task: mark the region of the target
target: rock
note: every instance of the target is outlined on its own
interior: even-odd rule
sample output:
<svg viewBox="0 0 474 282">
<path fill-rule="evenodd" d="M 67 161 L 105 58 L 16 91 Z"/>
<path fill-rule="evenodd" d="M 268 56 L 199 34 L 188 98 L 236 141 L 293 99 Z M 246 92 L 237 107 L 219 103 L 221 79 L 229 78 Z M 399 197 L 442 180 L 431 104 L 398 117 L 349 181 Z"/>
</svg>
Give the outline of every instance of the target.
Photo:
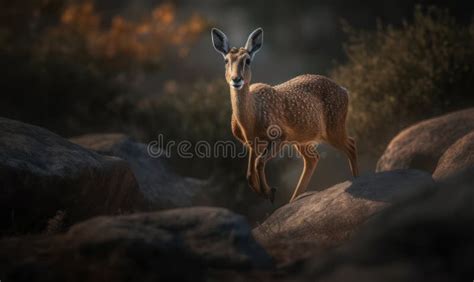
<svg viewBox="0 0 474 282">
<path fill-rule="evenodd" d="M 378 162 L 376 171 L 384 171 L 410 168 L 424 170 L 433 174 L 439 159 L 444 152 L 461 137 L 474 130 L 474 108 L 470 108 L 465 110 L 455 112 L 418 123 L 404 130 L 395 137 L 390 143 L 381 157 Z"/>
<path fill-rule="evenodd" d="M 445 151 L 439 161 L 435 171 L 433 174 L 433 178 L 438 180 L 439 179 L 450 177 L 460 173 L 465 170 L 469 169 L 474 173 L 474 130 L 470 133 L 461 138 Z"/>
<path fill-rule="evenodd" d="M 0 241 L 0 270 L 0 280 L 5 281 L 26 281 L 42 279 L 49 281 L 196 281 L 204 281 L 207 269 L 232 269 L 242 271 L 257 269 L 267 269 L 273 266 L 271 259 L 252 237 L 250 227 L 243 217 L 221 208 L 196 207 L 114 217 L 98 217 L 71 227 L 67 233 L 50 237 L 5 239 Z"/>
<path fill-rule="evenodd" d="M 371 216 L 405 193 L 410 193 L 425 186 L 433 183 L 431 176 L 425 172 L 413 170 L 398 170 L 362 176 L 354 180 L 341 183 L 320 192 L 315 191 L 304 193 L 294 201 L 278 209 L 261 224 L 252 231 L 258 241 L 266 246 L 270 252 L 280 253 L 279 248 L 291 248 L 294 241 L 300 244 L 313 243 L 321 247 L 337 245 L 350 238 L 354 231 L 358 228 Z"/>
<path fill-rule="evenodd" d="M 53 217 L 60 211 L 65 212 L 65 220 L 70 224 L 96 215 L 121 213 L 139 209 L 143 203 L 135 177 L 125 161 L 116 158 L 103 156 L 74 144 L 47 130 L 39 127 L 0 117 L 0 235 L 19 233 L 43 231 L 49 218 Z"/>
<path fill-rule="evenodd" d="M 466 281 L 474 278 L 474 269 L 471 264 L 474 259 L 474 195 L 474 174 L 465 171 L 454 178 L 437 183 L 433 189 L 423 189 L 414 195 L 395 204 L 373 217 L 349 242 L 324 258 L 310 259 L 295 281 L 347 281 L 350 276 L 364 281 Z"/>
<path fill-rule="evenodd" d="M 135 142 L 130 138 L 121 134 L 90 134 L 69 139 L 73 142 L 104 155 L 109 155 L 118 157 L 128 162 L 136 177 L 141 191 L 146 199 L 151 203 L 153 208 L 160 209 L 183 207 L 190 206 L 194 204 L 196 198 L 201 195 L 205 181 L 192 178 L 182 177 L 175 174 L 168 166 L 163 157 L 152 157 L 148 152 L 147 145 Z"/>
</svg>

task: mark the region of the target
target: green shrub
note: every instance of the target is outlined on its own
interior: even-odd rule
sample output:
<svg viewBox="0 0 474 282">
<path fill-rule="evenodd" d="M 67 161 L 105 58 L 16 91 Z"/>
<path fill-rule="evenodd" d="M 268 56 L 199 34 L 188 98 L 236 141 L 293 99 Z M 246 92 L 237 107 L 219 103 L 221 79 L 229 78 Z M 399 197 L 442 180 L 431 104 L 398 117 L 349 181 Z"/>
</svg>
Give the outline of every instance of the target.
<svg viewBox="0 0 474 282">
<path fill-rule="evenodd" d="M 371 33 L 348 30 L 350 37 L 346 50 L 349 62 L 334 69 L 331 76 L 349 90 L 351 98 L 348 123 L 349 129 L 356 136 L 364 152 L 379 153 L 391 138 L 403 128 L 417 121 L 457 109 L 473 106 L 474 72 L 474 24 L 467 26 L 460 26 L 446 11 L 433 8 L 423 9 L 417 6 L 412 23 L 405 23 L 399 28 L 379 26 L 376 32 Z"/>
</svg>

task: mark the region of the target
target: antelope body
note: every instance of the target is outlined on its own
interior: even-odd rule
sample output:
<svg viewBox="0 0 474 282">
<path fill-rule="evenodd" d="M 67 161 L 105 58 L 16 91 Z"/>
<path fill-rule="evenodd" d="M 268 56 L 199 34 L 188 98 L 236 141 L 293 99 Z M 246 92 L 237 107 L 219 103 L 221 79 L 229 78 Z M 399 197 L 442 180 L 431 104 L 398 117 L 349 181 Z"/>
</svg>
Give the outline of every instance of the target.
<svg viewBox="0 0 474 282">
<path fill-rule="evenodd" d="M 251 75 L 250 65 L 256 52 L 260 49 L 263 43 L 263 30 L 260 28 L 251 33 L 244 48 L 229 48 L 228 40 L 223 32 L 214 28 L 211 33 L 215 49 L 223 55 L 226 63 L 226 79 L 230 87 L 232 110 L 232 119 L 231 123 L 233 135 L 249 148 L 249 162 L 247 172 L 247 179 L 250 185 L 255 192 L 273 201 L 275 190 L 268 185 L 265 174 L 265 164 L 280 151 L 283 145 L 289 143 L 294 145 L 303 158 L 304 162 L 304 167 L 298 183 L 292 196 L 291 201 L 305 191 L 319 159 L 314 143 L 325 142 L 345 153 L 349 159 L 352 173 L 354 177 L 358 175 L 356 144 L 353 138 L 349 137 L 346 132 L 346 120 L 348 105 L 348 94 L 346 90 L 331 80 L 323 76 L 306 74 L 299 76 L 279 85 L 273 86 L 261 83 L 257 83 L 250 85 Z"/>
</svg>

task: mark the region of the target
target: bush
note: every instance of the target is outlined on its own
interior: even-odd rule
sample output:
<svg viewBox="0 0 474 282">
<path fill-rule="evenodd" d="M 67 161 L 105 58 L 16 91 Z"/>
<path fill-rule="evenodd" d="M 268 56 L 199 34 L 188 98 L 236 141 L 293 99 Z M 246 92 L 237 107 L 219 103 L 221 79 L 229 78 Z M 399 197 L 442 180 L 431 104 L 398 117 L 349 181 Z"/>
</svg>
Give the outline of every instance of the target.
<svg viewBox="0 0 474 282">
<path fill-rule="evenodd" d="M 191 85 L 179 85 L 173 81 L 166 82 L 165 93 L 157 97 L 147 97 L 134 102 L 135 111 L 131 114 L 129 124 L 133 126 L 137 125 L 147 130 L 140 132 L 139 128 L 130 131 L 136 131 L 135 135 L 140 136 L 144 140 L 156 139 L 158 134 L 162 134 L 165 143 L 172 141 L 176 142 L 187 141 L 194 145 L 198 142 L 203 141 L 213 144 L 218 141 L 229 141 L 234 143 L 236 147 L 240 149 L 241 144 L 233 138 L 230 126 L 231 112 L 229 90 L 223 79 L 209 82 L 199 81 Z M 174 154 L 172 160 L 188 174 L 192 171 L 195 176 L 203 177 L 213 175 L 219 168 L 230 172 L 235 165 L 239 166 L 239 162 L 220 156 L 213 158 L 205 158 L 183 159 Z M 131 107 L 123 107 L 128 110 Z"/>
<path fill-rule="evenodd" d="M 50 58 L 46 60 L 35 58 L 31 56 L 15 56 L 11 54 L 0 54 L 0 62 L 10 67 L 0 69 L 2 96 L 2 101 L 0 108 L 2 116 L 46 127 L 65 136 L 100 130 L 103 125 L 114 120 L 114 101 L 120 92 L 118 86 L 107 80 L 104 74 L 82 65 L 72 63 L 60 58 Z"/>
<path fill-rule="evenodd" d="M 348 127 L 356 135 L 363 150 L 370 153 L 377 154 L 382 150 L 391 137 L 405 127 L 417 121 L 457 109 L 472 106 L 474 99 L 472 93 L 474 86 L 474 23 L 467 27 L 458 25 L 447 11 L 432 8 L 424 9 L 417 6 L 412 24 L 405 23 L 399 28 L 379 26 L 376 32 L 371 33 L 359 32 L 346 28 L 350 36 L 346 49 L 349 62 L 334 69 L 331 76 L 342 85 L 349 89 L 351 101 L 350 103 Z"/>
<path fill-rule="evenodd" d="M 106 22 L 96 9 L 94 3 L 90 1 L 85 1 L 79 4 L 73 2 L 65 7 L 59 17 L 59 23 L 46 29 L 39 43 L 38 49 L 40 54 L 71 57 L 77 58 L 79 64 L 89 63 L 106 71 L 118 73 L 123 71 L 128 72 L 143 69 L 153 69 L 159 66 L 165 57 L 173 54 L 182 57 L 186 56 L 191 46 L 202 34 L 208 27 L 207 21 L 196 13 L 184 19 L 177 20 L 177 9 L 172 3 L 163 3 L 154 8 L 149 15 L 145 15 L 140 19 L 133 21 L 118 15 L 113 16 L 110 22 Z"/>
<path fill-rule="evenodd" d="M 5 3 L 6 9 L 0 9 L 0 63 L 7 67 L 0 69 L 2 96 L 0 111 L 2 116 L 43 126 L 65 136 L 101 131 L 120 131 L 130 119 L 130 114 L 134 109 L 123 109 L 124 106 L 135 107 L 130 103 L 122 103 L 127 99 L 127 92 L 131 92 L 133 87 L 129 81 L 145 73 L 158 75 L 163 69 L 163 61 L 168 58 L 184 57 L 193 43 L 198 39 L 207 28 L 207 21 L 199 15 L 182 17 L 175 6 L 169 3 L 163 3 L 154 8 L 150 14 L 136 20 L 128 20 L 118 15 L 113 15 L 109 22 L 95 7 L 93 1 L 63 3 L 59 0 L 45 1 L 28 0 L 24 3 Z"/>
<path fill-rule="evenodd" d="M 174 140 L 187 140 L 194 142 L 201 140 L 212 142 L 219 140 L 227 140 L 232 138 L 230 127 L 230 119 L 231 113 L 230 100 L 228 88 L 223 79 L 209 82 L 198 81 L 190 85 L 180 85 L 173 81 L 169 81 L 165 83 L 164 92 L 158 97 L 147 97 L 139 100 L 137 107 L 137 114 L 143 118 L 142 122 L 146 122 L 150 123 L 146 128 L 153 128 L 155 133 L 160 132 Z"/>
</svg>

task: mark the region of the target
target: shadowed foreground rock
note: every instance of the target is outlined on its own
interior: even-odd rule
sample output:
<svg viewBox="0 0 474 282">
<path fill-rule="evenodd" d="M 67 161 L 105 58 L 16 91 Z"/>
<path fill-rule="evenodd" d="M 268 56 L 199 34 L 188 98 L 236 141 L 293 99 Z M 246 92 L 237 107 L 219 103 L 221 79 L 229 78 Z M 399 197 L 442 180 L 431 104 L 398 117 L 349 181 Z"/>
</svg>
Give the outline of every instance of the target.
<svg viewBox="0 0 474 282">
<path fill-rule="evenodd" d="M 90 134 L 69 139 L 73 142 L 104 155 L 116 156 L 128 162 L 136 177 L 141 191 L 146 199 L 150 202 L 153 208 L 158 209 L 182 207 L 190 206 L 195 203 L 197 196 L 201 196 L 205 182 L 197 179 L 178 176 L 170 169 L 162 158 L 153 158 L 148 153 L 146 144 L 141 144 L 122 134 Z"/>
<path fill-rule="evenodd" d="M 393 205 L 377 215 L 346 245 L 331 255 L 321 258 L 308 261 L 304 271 L 300 273 L 298 281 L 325 281 L 344 282 L 355 278 L 362 281 L 471 281 L 474 276 L 473 262 L 474 258 L 474 189 L 474 177 L 472 173 L 466 172 L 461 175 L 444 182 L 436 184 L 435 189 L 426 189 L 407 199 Z"/>
<path fill-rule="evenodd" d="M 73 226 L 66 234 L 49 237 L 6 239 L 0 241 L 0 280 L 5 281 L 157 281 L 204 281 L 208 269 L 231 269 L 241 271 L 270 268 L 272 263 L 270 258 L 251 236 L 250 228 L 243 217 L 227 210 L 218 208 L 196 207 L 117 217 L 98 217 Z"/>
<path fill-rule="evenodd" d="M 465 170 L 471 170 L 472 173 L 474 173 L 474 131 L 461 138 L 455 143 L 447 149 L 440 159 L 437 166 L 436 170 L 433 174 L 433 178 L 437 179 L 441 179 L 450 177 L 456 174 Z"/>
<path fill-rule="evenodd" d="M 474 108 L 470 108 L 465 110 L 455 112 L 421 122 L 414 125 L 404 130 L 400 133 L 392 140 L 379 160 L 377 164 L 377 171 L 384 171 L 409 168 L 418 169 L 433 173 L 437 165 L 439 159 L 446 150 L 460 138 L 474 130 Z"/>
<path fill-rule="evenodd" d="M 72 143 L 45 129 L 5 118 L 0 118 L 0 234 L 24 233 L 37 232 L 45 229 L 49 218 L 53 217 L 60 211 L 64 213 L 67 223 L 73 223 L 96 215 L 121 213 L 139 209 L 143 204 L 143 198 L 139 192 L 138 185 L 132 172 L 125 161 L 112 157 L 105 157 Z"/>
<path fill-rule="evenodd" d="M 292 202 L 278 209 L 253 231 L 254 236 L 275 256 L 282 256 L 280 261 L 292 260 L 300 256 L 311 255 L 315 253 L 314 246 L 321 248 L 337 245 L 350 238 L 354 231 L 362 225 L 372 215 L 388 205 L 398 198 L 432 184 L 433 180 L 429 174 L 421 171 L 411 170 L 398 170 L 362 176 L 352 181 L 346 181 L 320 192 L 308 192 L 302 195 Z"/>
</svg>

